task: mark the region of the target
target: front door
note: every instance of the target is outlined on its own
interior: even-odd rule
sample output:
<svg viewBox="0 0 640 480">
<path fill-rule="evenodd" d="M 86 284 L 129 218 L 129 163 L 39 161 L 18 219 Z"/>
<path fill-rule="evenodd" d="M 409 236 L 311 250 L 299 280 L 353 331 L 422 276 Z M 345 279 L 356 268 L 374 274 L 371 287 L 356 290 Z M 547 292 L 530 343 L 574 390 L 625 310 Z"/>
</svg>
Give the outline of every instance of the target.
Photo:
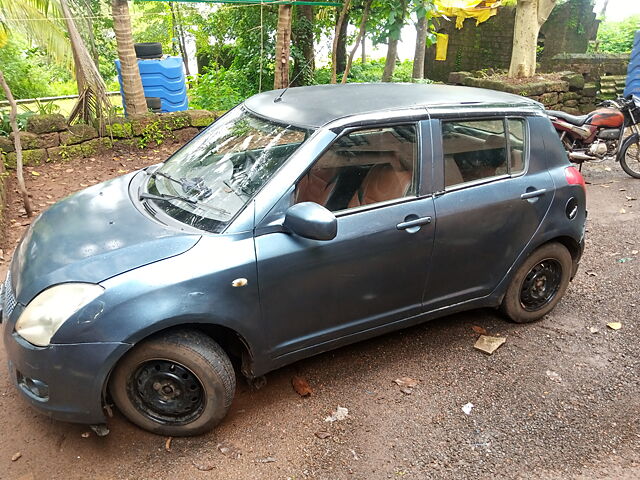
<svg viewBox="0 0 640 480">
<path fill-rule="evenodd" d="M 335 212 L 338 219 L 338 236 L 330 241 L 315 241 L 284 233 L 272 233 L 255 237 L 261 305 L 269 330 L 272 358 L 290 358 L 352 342 L 352 335 L 419 313 L 431 255 L 435 221 L 433 199 L 429 196 L 419 196 L 419 182 L 417 126 L 412 124 L 353 131 L 339 137 L 335 142 L 297 183 L 292 202 L 314 201 Z"/>
</svg>

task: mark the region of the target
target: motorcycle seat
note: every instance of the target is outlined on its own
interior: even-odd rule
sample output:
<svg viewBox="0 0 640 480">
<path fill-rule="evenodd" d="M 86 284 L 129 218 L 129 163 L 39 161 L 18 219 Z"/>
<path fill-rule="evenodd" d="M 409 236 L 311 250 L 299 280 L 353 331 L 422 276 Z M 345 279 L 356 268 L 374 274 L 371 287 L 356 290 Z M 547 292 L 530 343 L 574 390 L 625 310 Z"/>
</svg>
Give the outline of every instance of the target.
<svg viewBox="0 0 640 480">
<path fill-rule="evenodd" d="M 559 118 L 564 120 L 574 125 L 578 126 L 582 126 L 586 121 L 589 115 L 576 116 L 560 111 L 551 110 L 547 110 L 547 115 Z"/>
</svg>

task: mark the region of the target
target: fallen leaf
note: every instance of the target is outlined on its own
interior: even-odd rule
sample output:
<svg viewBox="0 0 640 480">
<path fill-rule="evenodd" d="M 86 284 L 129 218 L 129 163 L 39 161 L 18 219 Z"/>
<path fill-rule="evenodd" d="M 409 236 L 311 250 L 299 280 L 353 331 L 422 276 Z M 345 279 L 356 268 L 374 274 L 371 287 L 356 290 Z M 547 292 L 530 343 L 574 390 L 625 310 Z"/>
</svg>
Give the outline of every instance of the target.
<svg viewBox="0 0 640 480">
<path fill-rule="evenodd" d="M 619 211 L 620 214 L 625 214 L 626 212 L 627 211 L 623 208 L 622 207 Z"/>
<path fill-rule="evenodd" d="M 622 324 L 619 322 L 611 322 L 607 324 L 607 328 L 608 327 L 613 330 L 618 330 L 622 328 Z"/>
<path fill-rule="evenodd" d="M 165 450 L 168 452 L 172 451 L 171 450 L 172 437 L 168 437 L 166 440 L 165 445 Z"/>
<path fill-rule="evenodd" d="M 473 408 L 474 408 L 474 404 L 473 404 L 470 402 L 462 406 L 462 410 L 466 415 L 470 415 Z"/>
<path fill-rule="evenodd" d="M 258 459 L 255 460 L 256 463 L 272 463 L 277 461 L 275 457 L 272 457 L 271 456 L 267 457 Z"/>
<path fill-rule="evenodd" d="M 89 438 L 90 434 L 90 432 L 83 432 L 81 435 L 82 438 Z"/>
<path fill-rule="evenodd" d="M 595 334 L 599 332 L 599 329 L 596 327 L 590 327 L 589 329 L 590 333 Z"/>
<path fill-rule="evenodd" d="M 294 389 L 300 396 L 305 397 L 310 396 L 313 392 L 313 390 L 305 379 L 299 376 L 294 376 L 292 379 L 292 385 Z"/>
<path fill-rule="evenodd" d="M 330 422 L 341 421 L 347 418 L 348 416 L 348 409 L 344 407 L 338 406 L 336 410 L 329 416 L 325 418 L 325 422 Z"/>
<path fill-rule="evenodd" d="M 21 452 L 17 452 L 11 457 L 11 461 L 14 462 L 21 458 L 22 457 L 22 453 Z"/>
<path fill-rule="evenodd" d="M 476 325 L 472 326 L 472 330 L 477 333 L 481 335 L 487 335 L 487 333 L 488 333 L 486 329 L 480 326 L 474 326 Z"/>
<path fill-rule="evenodd" d="M 408 395 L 412 393 L 414 388 L 418 383 L 418 381 L 409 377 L 401 377 L 392 381 L 397 384 L 400 388 L 401 392 L 402 392 Z"/>
<path fill-rule="evenodd" d="M 637 250 L 632 250 L 631 253 L 632 255 L 636 255 L 640 252 Z"/>
<path fill-rule="evenodd" d="M 546 374 L 551 380 L 556 382 L 557 383 L 561 383 L 562 381 L 560 376 L 557 372 L 549 370 L 548 371 L 547 369 Z"/>
<path fill-rule="evenodd" d="M 239 449 L 230 443 L 223 442 L 217 444 L 216 448 L 224 455 L 234 459 L 240 459 L 241 453 Z"/>
<path fill-rule="evenodd" d="M 41 174 L 39 172 L 35 171 L 31 171 L 31 174 L 34 176 L 40 176 Z"/>
<path fill-rule="evenodd" d="M 494 353 L 500 346 L 506 342 L 506 338 L 502 337 L 496 337 L 481 335 L 478 339 L 473 347 L 481 351 L 490 355 Z"/>
<path fill-rule="evenodd" d="M 69 168 L 65 170 L 65 173 L 70 173 L 74 172 L 74 169 L 73 168 Z"/>
<path fill-rule="evenodd" d="M 589 276 L 597 277 L 598 276 L 596 272 L 590 271 L 586 271 L 586 274 Z"/>
<path fill-rule="evenodd" d="M 328 432 L 324 431 L 319 431 L 314 434 L 317 438 L 324 439 L 328 438 L 332 435 Z"/>
<path fill-rule="evenodd" d="M 629 201 L 633 201 L 637 200 L 637 198 L 630 196 L 625 196 L 627 198 L 625 199 Z"/>
</svg>

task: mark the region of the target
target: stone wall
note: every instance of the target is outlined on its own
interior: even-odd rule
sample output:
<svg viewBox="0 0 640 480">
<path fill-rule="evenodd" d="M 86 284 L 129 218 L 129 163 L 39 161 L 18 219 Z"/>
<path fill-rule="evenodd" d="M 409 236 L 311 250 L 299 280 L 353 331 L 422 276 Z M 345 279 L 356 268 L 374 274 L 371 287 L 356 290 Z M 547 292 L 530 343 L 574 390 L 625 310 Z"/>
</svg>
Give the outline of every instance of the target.
<svg viewBox="0 0 640 480">
<path fill-rule="evenodd" d="M 474 19 L 465 19 L 463 29 L 456 29 L 454 20 L 449 22 L 441 18 L 438 32 L 449 35 L 447 59 L 443 61 L 435 61 L 435 46 L 428 49 L 425 56 L 425 77 L 435 80 L 446 81 L 450 72 L 461 71 L 470 71 L 482 69 L 506 69 L 510 66 L 515 18 L 515 7 L 501 7 L 497 14 L 477 27 Z M 562 52 L 585 53 L 590 39 L 595 39 L 598 27 L 598 22 L 595 17 L 591 0 L 570 0 L 566 3 L 557 6 L 541 29 L 538 41 L 539 49 L 539 61 L 544 62 Z M 561 71 L 574 69 L 564 67 Z"/>
<path fill-rule="evenodd" d="M 602 53 L 576 54 L 562 53 L 554 56 L 541 64 L 540 72 L 556 72 L 571 71 L 582 74 L 587 82 L 598 82 L 602 76 L 626 76 L 629 59 L 629 54 L 610 54 Z"/>
<path fill-rule="evenodd" d="M 596 83 L 585 83 L 583 75 L 573 72 L 562 72 L 549 79 L 537 79 L 530 82 L 512 85 L 498 79 L 484 77 L 482 70 L 474 73 L 468 72 L 454 72 L 450 74 L 448 83 L 453 84 L 497 90 L 524 96 L 540 102 L 548 109 L 564 111 L 573 114 L 587 113 L 595 108 L 597 89 Z"/>
<path fill-rule="evenodd" d="M 183 143 L 191 139 L 203 128 L 207 126 L 217 118 L 218 113 L 201 110 L 188 110 L 188 111 L 157 114 L 151 113 L 127 118 L 119 117 L 112 119 L 106 127 L 106 134 L 99 138 L 97 128 L 87 125 L 76 125 L 68 126 L 64 117 L 58 114 L 28 117 L 26 131 L 21 133 L 24 166 L 38 165 L 44 162 L 61 161 L 78 158 L 87 158 L 107 151 L 116 146 L 135 147 L 144 147 L 148 145 L 157 145 L 169 140 Z M 0 137 L 0 156 L 5 167 L 15 168 L 16 156 L 14 149 L 14 138 L 12 133 L 9 137 Z"/>
</svg>

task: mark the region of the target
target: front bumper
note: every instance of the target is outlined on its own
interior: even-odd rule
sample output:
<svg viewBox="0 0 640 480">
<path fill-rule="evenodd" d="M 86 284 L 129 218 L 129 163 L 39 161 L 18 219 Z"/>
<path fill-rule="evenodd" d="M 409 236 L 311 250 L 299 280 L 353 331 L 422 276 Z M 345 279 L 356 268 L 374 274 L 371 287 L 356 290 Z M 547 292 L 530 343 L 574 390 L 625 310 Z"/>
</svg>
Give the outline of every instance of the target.
<svg viewBox="0 0 640 480">
<path fill-rule="evenodd" d="M 12 382 L 25 399 L 36 409 L 55 419 L 77 423 L 96 424 L 105 423 L 105 414 L 102 402 L 103 390 L 112 367 L 120 356 L 130 348 L 129 344 L 115 343 L 53 344 L 47 347 L 36 347 L 30 344 L 13 332 L 13 324 L 5 321 L 3 337 L 9 365 L 9 374 Z"/>
</svg>

